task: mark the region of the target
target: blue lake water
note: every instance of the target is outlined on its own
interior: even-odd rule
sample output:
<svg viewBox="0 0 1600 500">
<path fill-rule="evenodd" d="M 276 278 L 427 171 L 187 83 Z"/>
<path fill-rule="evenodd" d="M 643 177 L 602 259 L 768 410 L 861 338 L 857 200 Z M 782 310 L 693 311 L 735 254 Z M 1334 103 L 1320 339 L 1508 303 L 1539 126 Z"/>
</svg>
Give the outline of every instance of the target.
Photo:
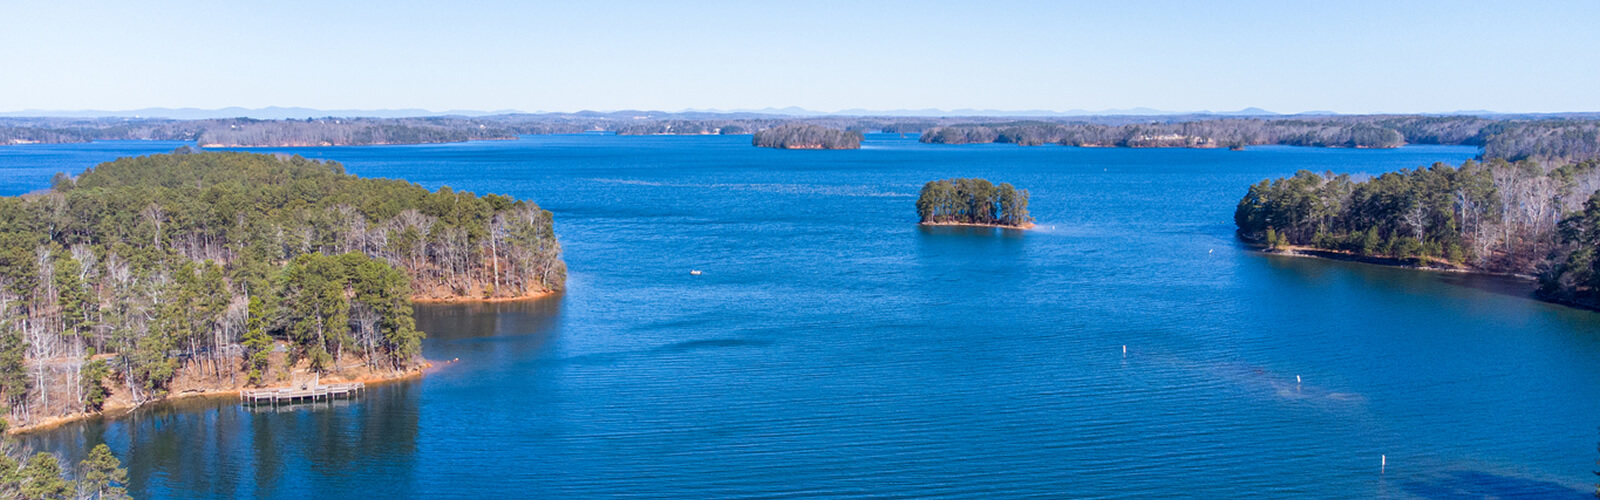
<svg viewBox="0 0 1600 500">
<path fill-rule="evenodd" d="M 253 411 L 228 400 L 184 401 L 26 436 L 28 444 L 78 459 L 87 447 L 105 441 L 131 467 L 133 492 L 142 497 L 556 497 L 938 497 L 1313 497 L 1454 498 L 1465 496 L 1588 498 L 1600 432 L 1600 315 L 1531 300 L 1525 281 L 1259 254 L 1233 238 L 1232 208 L 1250 183 L 1303 170 L 1376 173 L 1475 156 L 1474 147 L 1361 150 L 1264 147 L 1244 151 L 928 145 L 890 135 L 872 135 L 859 151 L 780 151 L 750 147 L 748 137 L 631 137 L 582 135 L 440 145 L 278 149 L 343 162 L 351 173 L 532 199 L 555 213 L 571 276 L 567 293 L 538 302 L 418 307 L 426 358 L 454 362 L 420 380 L 379 386 L 354 402 Z M 984 177 L 1030 189 L 1038 231 L 917 227 L 912 203 L 923 181 L 955 176 Z M 169 151 L 178 142 L 0 147 L 0 189 L 14 195 L 48 186 L 48 176 L 124 155 Z"/>
</svg>

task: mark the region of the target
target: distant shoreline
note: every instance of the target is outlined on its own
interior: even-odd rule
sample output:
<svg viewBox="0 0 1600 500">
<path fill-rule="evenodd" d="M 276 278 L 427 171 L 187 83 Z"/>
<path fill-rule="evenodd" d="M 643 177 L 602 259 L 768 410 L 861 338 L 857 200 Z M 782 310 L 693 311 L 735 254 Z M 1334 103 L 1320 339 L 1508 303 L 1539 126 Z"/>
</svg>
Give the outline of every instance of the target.
<svg viewBox="0 0 1600 500">
<path fill-rule="evenodd" d="M 241 144 L 224 144 L 216 143 L 200 144 L 195 147 L 202 149 L 240 149 L 263 148 L 307 148 L 330 147 L 371 146 L 393 146 L 439 144 L 454 144 L 483 141 L 510 141 L 517 140 L 518 136 L 506 137 L 475 138 L 460 140 L 409 142 L 340 143 L 322 142 L 316 144 L 306 143 Z"/>
</svg>

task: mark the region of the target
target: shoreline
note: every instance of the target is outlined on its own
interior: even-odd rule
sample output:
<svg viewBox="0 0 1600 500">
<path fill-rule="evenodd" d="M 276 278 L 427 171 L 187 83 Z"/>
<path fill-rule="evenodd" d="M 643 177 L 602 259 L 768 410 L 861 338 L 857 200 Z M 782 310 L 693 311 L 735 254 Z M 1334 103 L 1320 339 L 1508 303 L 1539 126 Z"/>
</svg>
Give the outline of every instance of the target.
<svg viewBox="0 0 1600 500">
<path fill-rule="evenodd" d="M 1412 262 L 1416 259 L 1404 258 L 1364 256 L 1347 252 L 1302 246 L 1287 246 L 1276 249 L 1270 248 L 1264 244 L 1241 239 L 1253 250 L 1261 253 L 1277 255 L 1362 263 L 1387 267 L 1427 271 L 1509 277 L 1530 281 L 1536 281 L 1537 277 L 1528 274 L 1489 271 L 1462 265 L 1458 265 L 1431 257 L 1427 262 L 1435 265 L 1419 265 Z"/>
<path fill-rule="evenodd" d="M 11 426 L 4 431 L 4 436 L 13 436 L 46 430 L 96 417 L 120 418 L 128 415 L 147 405 L 192 399 L 231 397 L 237 398 L 246 387 L 214 388 L 190 389 L 169 394 L 161 398 L 135 404 L 108 400 L 101 410 L 94 412 L 82 412 L 45 418 L 35 423 Z M 439 366 L 425 358 L 421 358 L 416 367 L 403 371 L 374 376 L 370 375 L 343 380 L 349 382 L 359 382 L 369 385 L 379 385 L 419 378 L 430 371 L 436 370 Z M 535 294 L 511 297 L 482 298 L 457 296 L 444 298 L 410 297 L 412 303 L 430 304 L 489 303 L 539 300 L 559 293 L 559 291 L 546 291 Z M 249 389 L 269 389 L 277 386 L 267 386 Z M 329 378 L 336 379 L 342 376 L 333 373 Z"/>
<path fill-rule="evenodd" d="M 36 423 L 8 428 L 3 435 L 13 436 L 46 430 L 96 417 L 112 419 L 125 417 L 135 412 L 144 406 L 193 399 L 221 398 L 226 397 L 238 398 L 245 387 L 236 388 L 188 390 L 139 404 L 109 403 L 98 412 L 83 412 L 47 418 Z M 377 376 L 360 377 L 346 382 L 360 382 L 367 385 L 380 385 L 419 378 L 427 372 L 436 369 L 436 364 L 423 358 L 418 366 L 404 371 Z M 271 389 L 277 387 L 269 386 L 248 389 Z"/>
<path fill-rule="evenodd" d="M 237 398 L 246 387 L 188 389 L 172 393 L 160 398 L 135 404 L 124 401 L 108 400 L 101 410 L 93 412 L 81 412 L 45 418 L 35 423 L 11 426 L 2 433 L 7 437 L 46 430 L 96 417 L 119 418 L 126 416 L 147 405 L 191 399 L 232 397 Z M 420 358 L 417 366 L 404 371 L 375 375 L 369 374 L 352 378 L 345 378 L 338 374 L 330 374 L 329 380 L 340 380 L 347 382 L 360 382 L 367 385 L 379 385 L 419 378 L 428 372 L 437 369 L 437 365 L 425 358 Z M 548 290 L 532 294 L 508 297 L 498 297 L 488 298 L 465 296 L 431 297 L 425 296 L 415 296 L 408 298 L 412 304 L 494 303 L 539 300 L 558 294 L 560 290 Z M 265 386 L 247 389 L 270 389 L 278 386 Z"/>
<path fill-rule="evenodd" d="M 1269 248 L 1264 244 L 1243 240 L 1252 250 L 1263 254 L 1350 262 L 1394 268 L 1445 273 L 1453 273 L 1511 278 L 1537 285 L 1538 277 L 1529 274 L 1489 271 L 1451 264 L 1447 267 L 1409 264 L 1403 259 L 1388 257 L 1367 257 L 1349 253 L 1308 247 L 1292 246 L 1276 249 Z M 1543 296 L 1534 289 L 1529 292 L 1528 298 L 1540 302 L 1588 311 L 1600 312 L 1600 306 Z"/>
<path fill-rule="evenodd" d="M 489 298 L 462 296 L 433 297 L 427 296 L 413 296 L 408 299 L 415 304 L 448 304 L 471 303 L 493 303 L 540 300 L 561 292 L 557 290 L 548 290 L 541 292 L 524 295 L 504 297 L 493 297 Z"/>
<path fill-rule="evenodd" d="M 1491 276 L 1512 277 L 1534 283 L 1540 277 L 1516 272 L 1485 271 L 1469 266 L 1458 266 L 1458 264 L 1443 263 L 1436 266 L 1422 266 L 1409 262 L 1408 258 L 1394 258 L 1394 256 L 1368 256 L 1322 248 L 1290 246 L 1279 248 L 1270 248 L 1265 244 L 1259 244 L 1250 240 L 1241 239 L 1252 250 L 1270 255 L 1297 256 L 1304 258 L 1320 258 L 1320 260 L 1345 261 L 1352 263 L 1372 264 L 1386 268 L 1411 269 L 1416 271 L 1453 272 L 1461 274 L 1478 274 L 1478 276 Z M 1563 301 L 1538 299 L 1549 303 L 1568 304 Z M 1441 263 L 1437 260 L 1428 260 L 1432 263 Z"/>
<path fill-rule="evenodd" d="M 995 224 L 969 223 L 963 222 L 919 222 L 918 226 L 955 226 L 980 227 L 1020 230 L 1031 230 L 1038 226 L 1034 223 L 1030 222 L 1024 225 L 1016 226 L 1011 225 Z"/>
</svg>

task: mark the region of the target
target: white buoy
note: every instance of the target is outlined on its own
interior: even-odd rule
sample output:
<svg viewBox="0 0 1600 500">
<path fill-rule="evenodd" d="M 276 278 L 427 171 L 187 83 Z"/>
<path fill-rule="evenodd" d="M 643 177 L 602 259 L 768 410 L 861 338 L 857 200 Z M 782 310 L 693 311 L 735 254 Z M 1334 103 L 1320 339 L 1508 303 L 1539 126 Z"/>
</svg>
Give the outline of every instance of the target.
<svg viewBox="0 0 1600 500">
<path fill-rule="evenodd" d="M 1385 455 L 1381 455 L 1381 464 L 1380 473 L 1382 473 L 1386 472 L 1386 453 Z"/>
<path fill-rule="evenodd" d="M 1297 384 L 1299 384 L 1301 383 L 1301 376 L 1298 375 L 1296 376 Z"/>
<path fill-rule="evenodd" d="M 698 270 L 691 270 L 691 275 L 695 275 L 697 276 L 702 274 L 702 271 Z"/>
<path fill-rule="evenodd" d="M 1124 355 L 1125 356 L 1127 352 L 1126 344 L 1122 346 L 1122 351 Z"/>
</svg>

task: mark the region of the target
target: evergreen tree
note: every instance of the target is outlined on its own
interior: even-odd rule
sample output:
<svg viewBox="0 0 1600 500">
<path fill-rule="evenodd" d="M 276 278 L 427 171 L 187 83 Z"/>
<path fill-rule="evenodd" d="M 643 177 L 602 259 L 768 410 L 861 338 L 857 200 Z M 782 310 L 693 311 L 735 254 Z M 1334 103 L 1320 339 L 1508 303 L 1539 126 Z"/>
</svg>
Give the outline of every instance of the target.
<svg viewBox="0 0 1600 500">
<path fill-rule="evenodd" d="M 102 443 L 94 447 L 80 465 L 83 477 L 79 485 L 79 497 L 99 500 L 128 498 L 125 487 L 128 473 L 106 444 Z"/>
<path fill-rule="evenodd" d="M 27 500 L 64 500 L 70 498 L 73 492 L 69 483 L 63 476 L 63 471 L 56 456 L 52 454 L 40 452 L 32 456 L 22 468 L 21 475 L 20 497 Z"/>
<path fill-rule="evenodd" d="M 272 339 L 266 333 L 266 303 L 259 297 L 251 297 L 248 304 L 248 315 L 246 329 L 242 339 L 244 360 L 248 383 L 252 385 L 261 385 L 270 367 L 270 355 L 274 347 Z"/>
<path fill-rule="evenodd" d="M 103 385 L 103 380 L 110 375 L 110 368 L 104 360 L 97 360 L 93 359 L 95 352 L 91 347 L 85 357 L 85 362 L 82 368 L 80 382 L 82 386 L 82 392 L 84 399 L 85 411 L 100 411 L 109 393 L 108 388 Z"/>
</svg>

